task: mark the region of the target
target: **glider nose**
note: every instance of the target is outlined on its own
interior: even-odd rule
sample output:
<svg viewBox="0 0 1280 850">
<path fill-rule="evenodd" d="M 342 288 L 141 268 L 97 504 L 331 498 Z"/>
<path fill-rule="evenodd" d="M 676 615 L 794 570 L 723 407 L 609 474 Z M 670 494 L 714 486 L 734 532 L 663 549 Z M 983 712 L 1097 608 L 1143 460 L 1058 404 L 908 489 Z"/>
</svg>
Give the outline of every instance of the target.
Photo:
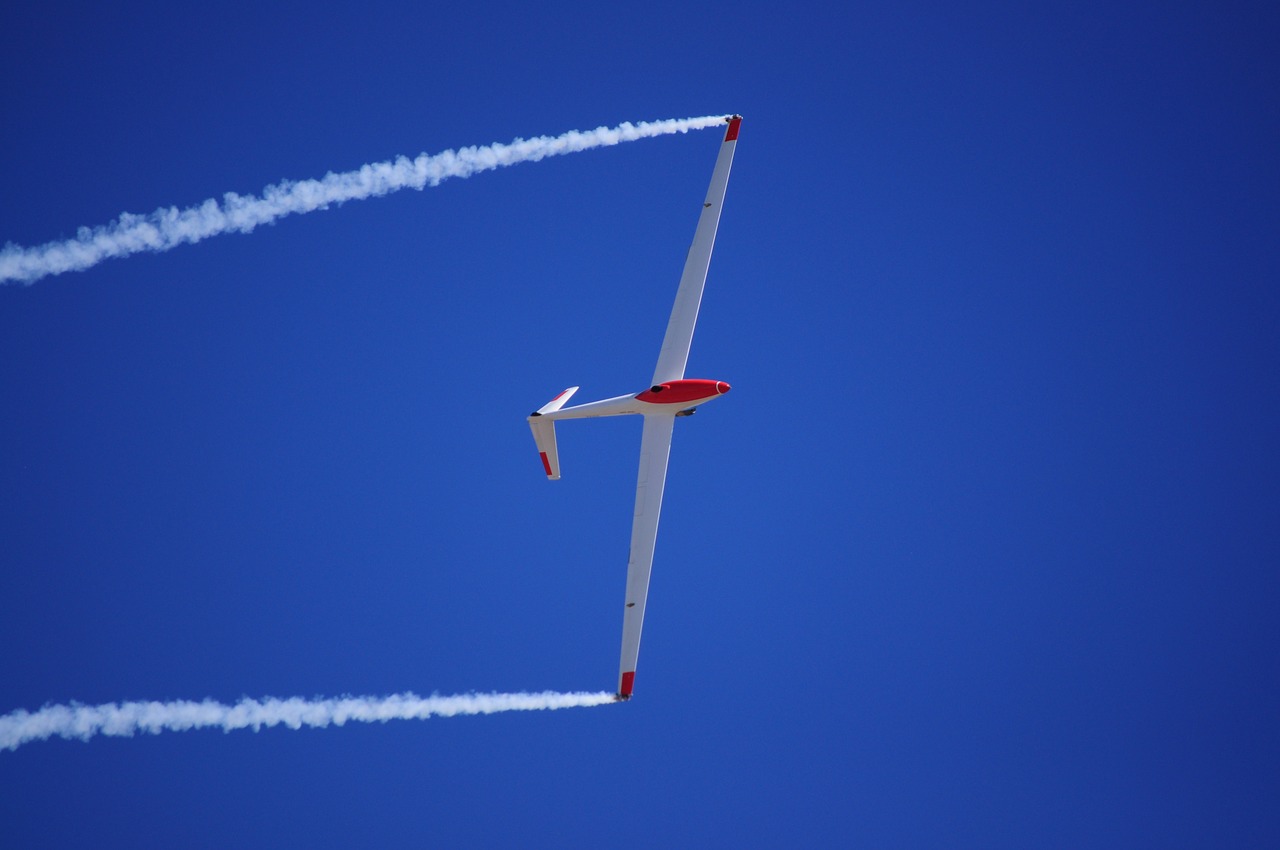
<svg viewBox="0 0 1280 850">
<path fill-rule="evenodd" d="M 726 382 L 721 381 L 716 383 L 716 389 L 718 394 L 725 394 L 729 392 L 731 388 L 730 384 Z"/>
</svg>

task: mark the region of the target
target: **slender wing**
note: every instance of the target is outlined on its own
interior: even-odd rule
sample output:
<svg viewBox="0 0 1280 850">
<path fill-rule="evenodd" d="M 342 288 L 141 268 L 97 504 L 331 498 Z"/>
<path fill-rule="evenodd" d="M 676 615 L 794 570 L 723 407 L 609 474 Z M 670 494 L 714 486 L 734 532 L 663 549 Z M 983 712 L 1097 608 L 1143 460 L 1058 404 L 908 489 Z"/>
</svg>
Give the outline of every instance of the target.
<svg viewBox="0 0 1280 850">
<path fill-rule="evenodd" d="M 737 138 L 741 117 L 733 116 L 729 121 L 729 125 L 717 159 L 704 205 L 686 261 L 651 385 L 683 378 L 725 194 Z"/>
<path fill-rule="evenodd" d="M 618 696 L 624 699 L 630 698 L 632 692 L 662 500 L 675 415 L 652 414 L 644 416 L 640 461 L 626 587 Z"/>
</svg>

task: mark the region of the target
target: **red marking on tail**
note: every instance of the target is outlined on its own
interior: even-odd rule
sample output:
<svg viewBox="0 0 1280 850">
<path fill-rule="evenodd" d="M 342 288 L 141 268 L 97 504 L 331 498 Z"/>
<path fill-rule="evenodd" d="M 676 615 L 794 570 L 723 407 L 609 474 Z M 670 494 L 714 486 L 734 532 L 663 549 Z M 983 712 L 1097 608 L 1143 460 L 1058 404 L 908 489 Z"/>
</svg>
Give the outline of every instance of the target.
<svg viewBox="0 0 1280 850">
<path fill-rule="evenodd" d="M 553 473 L 546 452 L 540 452 L 540 457 L 546 473 L 546 475 L 550 477 Z"/>
</svg>

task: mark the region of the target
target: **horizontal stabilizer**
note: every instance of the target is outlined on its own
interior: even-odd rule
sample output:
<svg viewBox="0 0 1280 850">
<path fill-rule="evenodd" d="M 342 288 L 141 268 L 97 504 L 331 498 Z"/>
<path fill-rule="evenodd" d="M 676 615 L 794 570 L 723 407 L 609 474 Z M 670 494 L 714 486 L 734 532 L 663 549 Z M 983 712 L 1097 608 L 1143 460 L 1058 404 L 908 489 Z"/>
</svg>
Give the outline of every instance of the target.
<svg viewBox="0 0 1280 850">
<path fill-rule="evenodd" d="M 557 411 L 578 391 L 579 387 L 571 387 L 566 389 L 559 394 L 533 414 L 536 416 Z"/>
</svg>

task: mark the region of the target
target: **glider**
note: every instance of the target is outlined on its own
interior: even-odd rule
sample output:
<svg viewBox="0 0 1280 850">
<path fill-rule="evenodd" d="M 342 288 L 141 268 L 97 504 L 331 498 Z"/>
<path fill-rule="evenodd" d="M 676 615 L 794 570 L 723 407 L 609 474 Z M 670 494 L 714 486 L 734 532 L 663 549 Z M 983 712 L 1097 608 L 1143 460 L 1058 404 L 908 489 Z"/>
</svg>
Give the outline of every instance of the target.
<svg viewBox="0 0 1280 850">
<path fill-rule="evenodd" d="M 557 420 L 635 414 L 644 416 L 635 504 L 626 585 L 619 681 L 616 700 L 628 700 L 632 693 L 670 447 L 675 418 L 692 414 L 698 406 L 727 393 L 731 385 L 722 381 L 685 378 L 686 364 L 703 291 L 742 117 L 735 115 L 726 118 L 728 127 L 717 158 L 711 181 L 686 261 L 650 387 L 639 394 L 625 395 L 570 407 L 563 406 L 579 388 L 569 387 L 527 418 L 546 474 L 551 481 L 561 478 L 554 424 Z"/>
</svg>

